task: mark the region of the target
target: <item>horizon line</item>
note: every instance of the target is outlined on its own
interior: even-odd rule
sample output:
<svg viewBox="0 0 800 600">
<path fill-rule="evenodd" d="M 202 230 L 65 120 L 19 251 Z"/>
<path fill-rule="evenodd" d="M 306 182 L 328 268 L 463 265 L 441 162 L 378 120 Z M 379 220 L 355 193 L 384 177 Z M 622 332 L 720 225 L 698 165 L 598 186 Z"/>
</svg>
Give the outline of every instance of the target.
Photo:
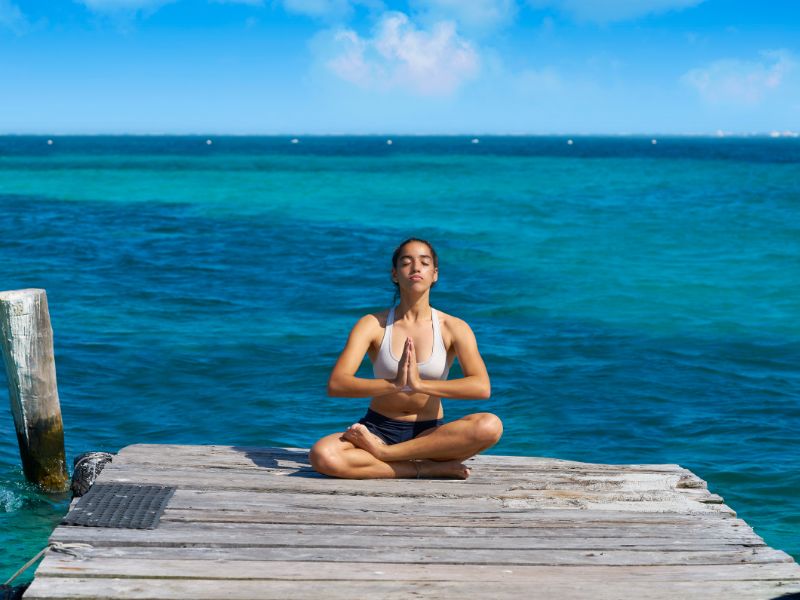
<svg viewBox="0 0 800 600">
<path fill-rule="evenodd" d="M 211 132 L 64 132 L 60 133 L 50 132 L 46 133 L 36 132 L 0 132 L 0 137 L 99 137 L 103 136 L 116 137 L 257 137 L 317 138 L 330 137 L 382 137 L 408 138 L 417 137 L 469 137 L 473 138 L 510 137 L 646 137 L 654 138 L 705 137 L 719 138 L 736 137 L 800 138 L 800 132 L 788 129 L 782 130 L 739 132 L 718 130 L 711 132 L 688 132 L 676 133 L 654 132 L 561 132 L 541 133 L 519 132 L 487 133 L 472 132 L 460 133 L 399 133 L 393 132 L 363 133 L 343 132 L 313 133 L 315 132 L 295 133 L 278 132 L 274 133 L 252 132 L 253 133 Z"/>
</svg>

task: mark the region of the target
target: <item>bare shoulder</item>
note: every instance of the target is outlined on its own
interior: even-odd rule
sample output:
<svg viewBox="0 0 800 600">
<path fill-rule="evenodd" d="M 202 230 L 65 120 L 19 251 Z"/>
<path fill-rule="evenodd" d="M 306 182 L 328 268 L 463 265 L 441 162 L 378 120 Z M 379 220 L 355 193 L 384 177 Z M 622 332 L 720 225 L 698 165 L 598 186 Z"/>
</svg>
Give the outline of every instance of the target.
<svg viewBox="0 0 800 600">
<path fill-rule="evenodd" d="M 437 309 L 437 313 L 439 318 L 440 324 L 442 327 L 452 331 L 469 329 L 469 325 L 463 320 L 453 315 L 444 312 Z"/>
<path fill-rule="evenodd" d="M 437 313 L 439 317 L 440 324 L 446 343 L 462 341 L 473 339 L 474 335 L 469 325 L 463 320 L 447 313 L 442 312 L 437 309 Z"/>
<path fill-rule="evenodd" d="M 373 330 L 379 328 L 385 328 L 388 316 L 388 310 L 379 312 L 367 314 L 361 317 L 356 323 L 353 329 L 364 330 Z"/>
<path fill-rule="evenodd" d="M 390 309 L 387 309 L 367 315 L 363 318 L 371 318 L 381 329 L 385 328 L 388 320 Z"/>
<path fill-rule="evenodd" d="M 385 328 L 388 317 L 388 310 L 372 313 L 363 316 L 357 321 L 352 330 L 351 335 L 372 339 L 382 334 L 383 329 Z"/>
</svg>

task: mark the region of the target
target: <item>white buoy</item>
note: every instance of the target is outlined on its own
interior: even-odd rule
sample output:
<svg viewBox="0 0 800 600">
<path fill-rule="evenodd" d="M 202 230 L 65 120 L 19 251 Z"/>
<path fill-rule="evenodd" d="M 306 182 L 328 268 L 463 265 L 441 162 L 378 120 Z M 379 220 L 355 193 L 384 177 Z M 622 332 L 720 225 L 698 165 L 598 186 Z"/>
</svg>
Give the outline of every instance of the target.
<svg viewBox="0 0 800 600">
<path fill-rule="evenodd" d="M 208 139 L 206 141 L 206 145 L 212 145 L 212 140 Z"/>
<path fill-rule="evenodd" d="M 294 137 L 291 141 L 292 144 L 297 144 L 299 143 L 299 139 L 295 138 Z"/>
<path fill-rule="evenodd" d="M 47 145 L 53 145 L 53 143 L 54 143 L 52 139 L 48 139 L 47 141 Z"/>
<path fill-rule="evenodd" d="M 573 141 L 574 140 L 570 139 L 566 141 L 568 145 L 573 145 Z"/>
<path fill-rule="evenodd" d="M 390 139 L 389 138 L 386 142 L 387 145 L 392 145 L 393 143 L 394 142 Z"/>
<path fill-rule="evenodd" d="M 657 140 L 656 139 L 652 139 L 651 142 L 652 145 L 656 145 L 657 144 Z"/>
<path fill-rule="evenodd" d="M 477 144 L 481 141 L 477 138 L 473 138 L 471 141 L 472 144 Z"/>
</svg>

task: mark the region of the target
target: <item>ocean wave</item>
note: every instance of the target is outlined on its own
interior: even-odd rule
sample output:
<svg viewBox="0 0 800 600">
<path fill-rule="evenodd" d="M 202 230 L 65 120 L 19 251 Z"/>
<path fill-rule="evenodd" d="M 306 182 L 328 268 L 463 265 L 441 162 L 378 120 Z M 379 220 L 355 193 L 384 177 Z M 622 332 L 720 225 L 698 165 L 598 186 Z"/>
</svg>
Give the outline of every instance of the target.
<svg viewBox="0 0 800 600">
<path fill-rule="evenodd" d="M 3 487 L 0 487 L 0 512 L 11 513 L 20 510 L 25 504 L 25 499 L 23 495 L 14 490 Z"/>
</svg>

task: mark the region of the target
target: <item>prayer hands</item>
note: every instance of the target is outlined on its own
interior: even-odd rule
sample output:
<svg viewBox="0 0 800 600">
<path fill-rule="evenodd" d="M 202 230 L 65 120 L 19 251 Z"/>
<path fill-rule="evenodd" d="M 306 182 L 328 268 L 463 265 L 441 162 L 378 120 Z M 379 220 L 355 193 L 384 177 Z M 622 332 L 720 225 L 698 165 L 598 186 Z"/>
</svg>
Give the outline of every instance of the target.
<svg viewBox="0 0 800 600">
<path fill-rule="evenodd" d="M 403 352 L 399 361 L 397 378 L 393 381 L 399 390 L 405 392 L 413 392 L 417 390 L 421 382 L 418 370 L 415 351 L 412 338 L 408 337 L 404 345 Z"/>
<path fill-rule="evenodd" d="M 398 366 L 397 376 L 394 382 L 399 391 L 409 391 L 408 382 L 408 369 L 409 339 L 407 338 L 403 348 L 403 351 Z"/>
<path fill-rule="evenodd" d="M 409 349 L 408 353 L 407 370 L 407 385 L 414 391 L 418 391 L 421 384 L 421 379 L 419 373 L 416 356 L 416 353 L 412 338 L 408 337 L 406 343 Z"/>
</svg>

